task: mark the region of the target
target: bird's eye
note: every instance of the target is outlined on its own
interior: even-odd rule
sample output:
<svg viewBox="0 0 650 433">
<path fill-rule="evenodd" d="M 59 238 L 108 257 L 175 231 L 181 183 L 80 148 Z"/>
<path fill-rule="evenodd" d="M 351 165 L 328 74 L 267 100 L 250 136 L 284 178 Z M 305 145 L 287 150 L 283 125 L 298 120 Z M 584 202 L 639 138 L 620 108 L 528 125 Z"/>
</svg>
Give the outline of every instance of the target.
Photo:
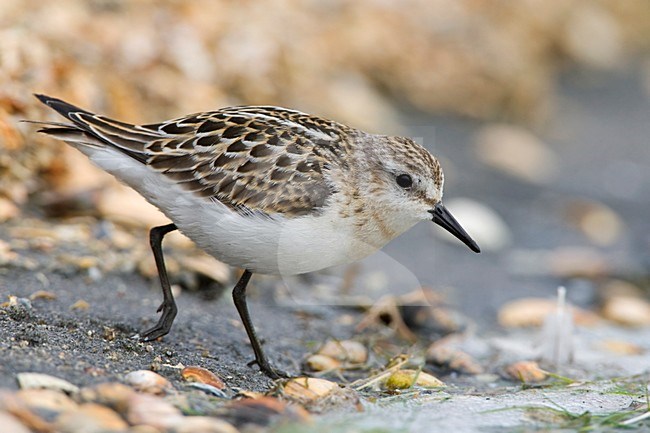
<svg viewBox="0 0 650 433">
<path fill-rule="evenodd" d="M 403 188 L 408 188 L 412 186 L 413 182 L 413 181 L 410 175 L 406 174 L 401 174 L 396 177 L 396 181 L 399 186 Z"/>
</svg>

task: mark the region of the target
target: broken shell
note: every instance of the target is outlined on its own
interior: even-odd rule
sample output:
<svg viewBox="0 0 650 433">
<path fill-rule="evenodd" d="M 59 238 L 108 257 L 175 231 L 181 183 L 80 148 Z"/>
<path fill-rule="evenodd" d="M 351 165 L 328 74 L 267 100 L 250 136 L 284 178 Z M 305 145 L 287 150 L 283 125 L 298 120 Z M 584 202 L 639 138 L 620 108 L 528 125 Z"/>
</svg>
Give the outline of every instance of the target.
<svg viewBox="0 0 650 433">
<path fill-rule="evenodd" d="M 312 371 L 329 371 L 337 369 L 341 367 L 341 362 L 328 356 L 323 355 L 319 354 L 315 354 L 308 357 L 306 361 L 307 367 Z"/>
<path fill-rule="evenodd" d="M 424 388 L 438 388 L 447 386 L 444 383 L 434 376 L 421 371 L 409 369 L 403 369 L 395 372 L 388 378 L 384 384 L 384 387 L 389 390 L 399 390 L 408 389 L 416 386 Z"/>
<path fill-rule="evenodd" d="M 30 295 L 29 298 L 31 300 L 41 299 L 48 300 L 54 300 L 58 297 L 57 296 L 56 294 L 48 291 L 42 290 L 38 290 Z"/>
<path fill-rule="evenodd" d="M 75 310 L 84 311 L 89 309 L 90 308 L 90 304 L 86 301 L 82 299 L 81 299 L 79 300 L 78 300 L 69 307 L 71 310 Z"/>
<path fill-rule="evenodd" d="M 107 341 L 111 341 L 115 340 L 116 337 L 116 333 L 115 329 L 107 326 L 103 326 L 102 333 L 102 338 Z"/>
<path fill-rule="evenodd" d="M 450 347 L 440 345 L 434 343 L 428 348 L 426 355 L 427 362 L 453 370 L 461 373 L 474 375 L 483 373 L 484 371 L 482 366 L 472 357 L 463 351 Z"/>
<path fill-rule="evenodd" d="M 32 309 L 31 301 L 27 298 L 18 297 L 13 295 L 9 295 L 9 301 L 0 304 L 0 308 L 6 308 L 17 317 L 28 317 Z"/>
<path fill-rule="evenodd" d="M 138 370 L 128 373 L 125 377 L 125 382 L 137 391 L 152 394 L 163 394 L 172 389 L 172 385 L 167 379 L 156 373 L 148 370 Z"/>
<path fill-rule="evenodd" d="M 17 373 L 17 380 L 21 389 L 46 389 L 65 392 L 71 394 L 79 392 L 79 388 L 66 380 L 45 374 L 37 373 L 26 373 Z"/>
<path fill-rule="evenodd" d="M 189 382 L 197 382 L 209 385 L 214 387 L 220 390 L 225 388 L 226 386 L 222 380 L 216 375 L 210 371 L 204 368 L 195 366 L 189 366 L 184 368 L 181 372 L 181 377 L 185 380 Z"/>
<path fill-rule="evenodd" d="M 349 340 L 343 340 L 339 341 L 333 340 L 329 340 L 319 349 L 318 354 L 326 356 L 336 360 L 356 364 L 361 364 L 366 362 L 368 357 L 368 352 L 365 346 L 357 341 Z"/>
<path fill-rule="evenodd" d="M 305 402 L 313 401 L 324 397 L 340 387 L 335 383 L 324 379 L 305 377 L 297 377 L 299 378 L 294 378 L 285 383 L 282 390 L 282 394 L 290 399 Z"/>
<path fill-rule="evenodd" d="M 526 383 L 536 383 L 544 380 L 549 376 L 546 372 L 540 368 L 537 362 L 531 361 L 521 361 L 510 365 L 505 368 L 505 372 L 509 378 Z"/>
</svg>

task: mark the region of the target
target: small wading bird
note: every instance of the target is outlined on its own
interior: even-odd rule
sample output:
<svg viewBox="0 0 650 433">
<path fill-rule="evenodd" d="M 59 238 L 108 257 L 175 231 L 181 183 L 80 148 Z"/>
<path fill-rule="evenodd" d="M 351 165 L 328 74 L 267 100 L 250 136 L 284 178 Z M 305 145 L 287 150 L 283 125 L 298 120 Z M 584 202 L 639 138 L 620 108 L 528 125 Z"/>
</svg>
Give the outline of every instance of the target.
<svg viewBox="0 0 650 433">
<path fill-rule="evenodd" d="M 97 165 L 137 191 L 166 215 L 173 223 L 150 229 L 150 240 L 162 287 L 163 301 L 157 311 L 163 313 L 156 325 L 142 334 L 144 340 L 158 339 L 169 332 L 177 312 L 165 267 L 161 244 L 165 234 L 178 229 L 205 251 L 228 264 L 245 270 L 233 290 L 233 299 L 252 345 L 259 368 L 272 379 L 282 375 L 270 364 L 258 340 L 246 303 L 246 287 L 253 273 L 289 275 L 305 273 L 358 260 L 372 253 L 422 220 L 431 220 L 450 232 L 475 252 L 480 252 L 479 247 L 441 203 L 444 177 L 438 160 L 425 149 L 408 138 L 372 135 L 339 123 L 293 110 L 269 106 L 239 106 L 194 114 L 156 124 L 132 125 L 91 113 L 61 100 L 43 95 L 35 95 L 39 100 L 66 118 L 69 123 L 37 122 L 46 125 L 40 131 L 68 143 L 86 155 Z"/>
</svg>

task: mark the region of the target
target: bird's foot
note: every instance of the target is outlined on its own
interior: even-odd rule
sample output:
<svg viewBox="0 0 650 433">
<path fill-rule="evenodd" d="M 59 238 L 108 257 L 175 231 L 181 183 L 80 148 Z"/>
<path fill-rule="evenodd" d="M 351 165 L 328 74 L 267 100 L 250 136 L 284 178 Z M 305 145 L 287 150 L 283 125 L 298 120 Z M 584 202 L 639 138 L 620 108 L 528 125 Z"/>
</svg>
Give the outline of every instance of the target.
<svg viewBox="0 0 650 433">
<path fill-rule="evenodd" d="M 143 332 L 141 337 L 143 341 L 150 341 L 155 340 L 169 333 L 171 329 L 174 320 L 177 314 L 177 308 L 175 302 L 163 302 L 156 311 L 163 313 L 155 326 Z"/>
<path fill-rule="evenodd" d="M 262 363 L 258 360 L 254 360 L 246 364 L 250 367 L 254 365 L 258 365 L 261 372 L 271 379 L 275 380 L 292 377 L 286 372 L 272 367 L 270 363 L 265 359 Z"/>
</svg>

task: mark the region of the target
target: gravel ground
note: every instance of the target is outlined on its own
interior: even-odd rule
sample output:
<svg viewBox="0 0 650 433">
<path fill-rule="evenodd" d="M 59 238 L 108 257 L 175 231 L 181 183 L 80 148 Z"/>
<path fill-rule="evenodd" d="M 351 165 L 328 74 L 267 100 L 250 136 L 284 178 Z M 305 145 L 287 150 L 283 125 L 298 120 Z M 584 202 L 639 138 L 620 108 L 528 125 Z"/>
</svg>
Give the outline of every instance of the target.
<svg viewBox="0 0 650 433">
<path fill-rule="evenodd" d="M 636 72 L 604 77 L 586 86 L 575 73 L 567 78 L 559 110 L 546 138 L 561 159 L 560 171 L 545 185 L 528 184 L 478 165 L 469 145 L 480 125 L 457 120 L 437 119 L 433 130 L 429 118 L 422 127 L 413 115 L 413 131 L 454 164 L 448 175 L 447 197 L 464 196 L 489 204 L 500 214 L 512 232 L 513 247 L 476 256 L 455 245 L 435 240 L 428 225 L 420 225 L 387 247 L 384 252 L 365 261 L 352 295 L 365 295 L 376 300 L 388 286 L 394 294 L 411 290 L 418 281 L 442 289 L 459 309 L 481 326 L 481 335 L 497 333 L 495 318 L 499 306 L 509 299 L 532 295 L 551 296 L 561 282 L 569 287 L 569 297 L 580 306 L 593 307 L 599 301 L 598 280 L 554 275 L 517 275 L 509 264 L 514 250 L 551 248 L 566 245 L 587 245 L 586 240 L 560 221 L 560 203 L 577 197 L 595 199 L 614 209 L 625 223 L 626 234 L 620 243 L 598 250 L 611 266 L 611 276 L 647 281 L 650 224 L 647 220 L 650 154 L 647 147 L 650 107 L 648 96 L 642 92 L 642 76 Z M 17 388 L 15 374 L 26 371 L 40 372 L 62 377 L 80 386 L 120 379 L 132 370 L 156 368 L 174 383 L 179 383 L 178 365 L 200 365 L 218 374 L 231 386 L 254 390 L 267 390 L 272 383 L 247 364 L 253 354 L 229 296 L 207 301 L 202 293 L 183 291 L 178 300 L 180 312 L 171 333 L 160 341 L 144 344 L 132 338 L 134 334 L 152 325 L 160 298 L 158 283 L 135 272 L 111 272 L 100 275 L 60 264 L 65 254 L 85 257 L 97 251 L 77 243 L 54 245 L 46 252 L 28 248 L 15 251 L 32 265 L 4 264 L 0 269 L 0 298 L 4 301 L 9 294 L 26 299 L 41 289 L 55 294 L 55 299 L 33 299 L 30 307 L 0 312 L 0 388 Z M 296 374 L 305 355 L 326 338 L 352 338 L 359 316 L 321 293 L 314 283 L 336 286 L 344 270 L 290 281 L 292 291 L 280 291 L 279 302 L 274 302 L 278 279 L 254 278 L 249 305 L 270 357 L 280 368 Z M 624 167 L 645 167 L 638 176 L 635 191 L 620 190 L 615 168 L 625 175 Z M 412 411 L 418 416 L 409 429 L 420 431 L 427 422 L 427 407 L 436 412 L 439 406 L 425 404 Z M 377 283 L 377 277 L 401 269 L 401 284 Z M 10 225 L 0 226 L 0 239 L 11 244 Z M 494 426 L 497 418 L 470 427 Z M 461 399 L 458 411 L 475 404 Z M 626 399 L 611 406 L 618 410 L 628 404 Z M 360 426 L 376 426 L 361 417 Z M 606 189 L 600 174 L 609 176 Z M 509 391 L 501 395 L 506 406 Z M 602 363 L 584 365 L 601 369 Z M 615 338 L 626 339 L 625 330 Z M 484 406 L 489 411 L 500 404 Z"/>
</svg>

